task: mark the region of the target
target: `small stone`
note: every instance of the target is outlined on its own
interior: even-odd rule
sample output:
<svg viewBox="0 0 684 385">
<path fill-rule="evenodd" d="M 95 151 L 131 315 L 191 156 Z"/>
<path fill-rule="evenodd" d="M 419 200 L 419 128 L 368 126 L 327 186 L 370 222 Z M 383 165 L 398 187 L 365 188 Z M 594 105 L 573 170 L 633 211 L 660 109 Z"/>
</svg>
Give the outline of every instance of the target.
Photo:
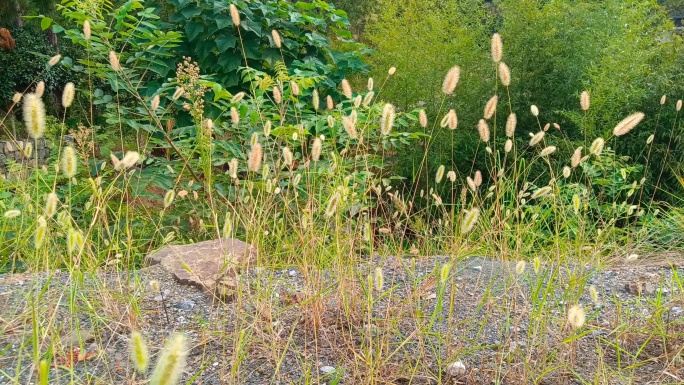
<svg viewBox="0 0 684 385">
<path fill-rule="evenodd" d="M 297 274 L 298 273 L 294 270 L 290 270 L 289 272 L 289 276 L 291 277 L 295 277 Z"/>
<path fill-rule="evenodd" d="M 681 314 L 684 310 L 683 311 L 682 307 L 676 306 L 674 308 L 673 306 L 670 310 L 672 314 L 677 315 Z"/>
<path fill-rule="evenodd" d="M 193 301 L 188 301 L 190 300 L 186 301 L 182 301 L 180 302 L 175 306 L 177 309 L 186 311 L 191 310 L 194 308 L 195 304 Z"/>
<path fill-rule="evenodd" d="M 336 370 L 334 367 L 330 366 L 322 366 L 320 369 L 321 373 L 325 374 L 329 374 L 335 372 Z"/>
<path fill-rule="evenodd" d="M 477 271 L 481 271 L 482 270 L 482 266 L 478 266 L 480 265 L 476 266 L 473 266 L 472 269 Z"/>
<path fill-rule="evenodd" d="M 457 361 L 447 366 L 446 370 L 446 374 L 449 376 L 453 378 L 459 378 L 465 375 L 466 373 L 466 367 L 462 361 Z"/>
<path fill-rule="evenodd" d="M 154 297 L 154 300 L 158 302 L 159 302 L 163 301 L 163 297 L 162 295 L 158 295 Z"/>
</svg>

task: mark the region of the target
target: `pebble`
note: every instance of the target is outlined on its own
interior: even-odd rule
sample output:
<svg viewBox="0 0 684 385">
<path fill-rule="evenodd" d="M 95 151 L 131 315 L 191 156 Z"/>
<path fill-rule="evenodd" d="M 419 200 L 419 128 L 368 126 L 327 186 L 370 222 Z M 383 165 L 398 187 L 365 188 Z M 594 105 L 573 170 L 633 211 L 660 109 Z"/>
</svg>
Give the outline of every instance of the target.
<svg viewBox="0 0 684 385">
<path fill-rule="evenodd" d="M 188 301 L 190 300 L 186 301 L 182 301 L 180 302 L 175 306 L 177 309 L 186 311 L 191 310 L 194 308 L 195 304 L 193 301 Z"/>
<path fill-rule="evenodd" d="M 298 273 L 294 270 L 290 270 L 289 272 L 289 276 L 291 277 L 295 277 L 297 274 Z"/>
<path fill-rule="evenodd" d="M 446 371 L 447 375 L 454 378 L 458 378 L 466 374 L 466 368 L 463 362 L 461 361 L 457 361 L 447 366 Z"/>
<path fill-rule="evenodd" d="M 320 369 L 321 373 L 325 374 L 329 374 L 335 372 L 336 370 L 334 367 L 330 366 L 322 366 Z"/>
<path fill-rule="evenodd" d="M 677 315 L 681 314 L 684 310 L 683 311 L 682 307 L 676 306 L 671 308 L 671 313 L 675 315 Z"/>
<path fill-rule="evenodd" d="M 482 266 L 478 266 L 480 265 L 476 266 L 473 266 L 472 269 L 477 271 L 481 271 L 482 270 Z"/>
</svg>

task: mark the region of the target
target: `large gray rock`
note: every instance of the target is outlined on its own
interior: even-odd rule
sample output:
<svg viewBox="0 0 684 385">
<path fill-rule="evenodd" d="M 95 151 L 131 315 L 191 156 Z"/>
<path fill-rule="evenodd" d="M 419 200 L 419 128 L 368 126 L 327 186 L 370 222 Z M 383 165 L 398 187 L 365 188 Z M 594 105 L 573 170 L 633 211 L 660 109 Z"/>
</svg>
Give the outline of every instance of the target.
<svg viewBox="0 0 684 385">
<path fill-rule="evenodd" d="M 168 246 L 147 257 L 146 262 L 148 266 L 160 264 L 163 268 L 173 274 L 178 281 L 184 284 L 191 284 L 210 291 L 219 291 L 223 296 L 237 285 L 236 274 L 241 269 L 253 265 L 257 258 L 257 249 L 251 245 L 236 239 L 221 239 L 205 241 L 193 244 Z"/>
</svg>

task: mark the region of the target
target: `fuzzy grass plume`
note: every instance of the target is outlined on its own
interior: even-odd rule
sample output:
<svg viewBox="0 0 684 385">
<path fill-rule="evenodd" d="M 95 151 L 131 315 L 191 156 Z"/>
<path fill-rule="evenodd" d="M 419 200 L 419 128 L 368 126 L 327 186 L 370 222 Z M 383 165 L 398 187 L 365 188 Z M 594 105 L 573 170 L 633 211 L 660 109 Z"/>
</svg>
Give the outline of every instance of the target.
<svg viewBox="0 0 684 385">
<path fill-rule="evenodd" d="M 634 128 L 642 121 L 645 116 L 645 114 L 641 112 L 636 113 L 632 114 L 625 118 L 614 127 L 613 134 L 616 136 L 622 136 L 628 133 Z"/>
<path fill-rule="evenodd" d="M 478 123 L 478 127 L 477 127 L 480 138 L 483 142 L 489 142 L 490 138 L 490 131 L 489 126 L 486 121 L 487 120 L 481 119 L 480 119 Z"/>
<path fill-rule="evenodd" d="M 484 118 L 488 120 L 488 119 L 492 118 L 496 111 L 498 100 L 498 96 L 494 94 L 488 101 L 485 106 L 484 111 Z"/>
<path fill-rule="evenodd" d="M 492 60 L 496 63 L 501 62 L 503 54 L 503 46 L 502 39 L 499 33 L 495 33 L 492 37 L 491 46 L 491 52 Z"/>
<path fill-rule="evenodd" d="M 509 67 L 503 62 L 499 62 L 499 77 L 503 86 L 508 87 L 510 86 L 511 79 L 511 75 Z"/>
<path fill-rule="evenodd" d="M 443 82 L 442 89 L 443 93 L 449 95 L 453 94 L 458 83 L 460 78 L 460 66 L 453 66 L 448 72 Z"/>
<path fill-rule="evenodd" d="M 23 97 L 23 118 L 26 129 L 31 138 L 36 139 L 41 138 L 44 134 L 46 126 L 45 119 L 45 107 L 43 102 L 39 96 L 30 92 Z"/>
<path fill-rule="evenodd" d="M 392 104 L 386 103 L 383 109 L 381 123 L 381 135 L 389 135 L 393 127 L 395 118 L 396 117 L 395 108 Z"/>
<path fill-rule="evenodd" d="M 465 214 L 460 228 L 462 234 L 466 234 L 470 232 L 474 228 L 478 221 L 480 214 L 479 208 L 473 208 L 469 210 L 465 210 Z"/>
<path fill-rule="evenodd" d="M 77 157 L 75 149 L 70 146 L 66 146 L 62 152 L 61 165 L 63 174 L 68 178 L 72 178 L 76 175 L 77 171 Z"/>
<path fill-rule="evenodd" d="M 272 37 L 274 45 L 279 49 L 283 48 L 282 47 L 282 43 L 280 35 L 278 31 L 274 29 L 271 32 Z"/>
<path fill-rule="evenodd" d="M 156 365 L 150 381 L 150 385 L 173 385 L 178 384 L 182 371 L 185 365 L 185 361 L 187 353 L 187 344 L 186 337 L 181 333 L 177 333 L 170 339 L 166 343 Z"/>
</svg>

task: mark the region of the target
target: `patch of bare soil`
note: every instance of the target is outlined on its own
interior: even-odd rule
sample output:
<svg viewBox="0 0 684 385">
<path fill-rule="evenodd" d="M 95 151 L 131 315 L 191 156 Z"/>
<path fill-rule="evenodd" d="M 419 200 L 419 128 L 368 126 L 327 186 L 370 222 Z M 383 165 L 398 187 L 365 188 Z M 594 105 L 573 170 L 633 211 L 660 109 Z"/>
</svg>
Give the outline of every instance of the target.
<svg viewBox="0 0 684 385">
<path fill-rule="evenodd" d="M 191 286 L 181 285 L 159 266 L 128 273 L 104 273 L 79 279 L 64 272 L 0 276 L 0 384 L 35 384 L 34 350 L 52 363 L 50 384 L 142 384 L 144 378 L 134 374 L 127 350 L 131 329 L 140 330 L 147 340 L 154 360 L 167 336 L 180 330 L 192 341 L 183 381 L 199 384 L 301 384 L 305 383 L 384 384 L 572 384 L 586 382 L 605 384 L 684 384 L 684 270 L 669 264 L 623 266 L 597 271 L 591 267 L 543 266 L 536 275 L 530 265 L 518 276 L 515 264 L 480 258 L 453 261 L 445 257 L 411 259 L 391 257 L 348 267 L 348 271 L 253 268 L 239 278 L 239 290 L 222 299 Z M 566 321 L 566 309 L 577 302 L 586 310 L 586 324 L 576 331 Z M 375 275 L 375 267 L 382 267 L 383 288 L 367 291 L 368 275 Z M 464 364 L 466 371 L 456 377 L 448 376 L 446 368 L 458 360 Z M 440 269 L 449 261 L 454 263 L 444 284 L 440 284 Z M 162 292 L 153 291 L 151 281 L 159 281 Z M 589 286 L 597 289 L 597 301 L 592 300 Z"/>
</svg>

